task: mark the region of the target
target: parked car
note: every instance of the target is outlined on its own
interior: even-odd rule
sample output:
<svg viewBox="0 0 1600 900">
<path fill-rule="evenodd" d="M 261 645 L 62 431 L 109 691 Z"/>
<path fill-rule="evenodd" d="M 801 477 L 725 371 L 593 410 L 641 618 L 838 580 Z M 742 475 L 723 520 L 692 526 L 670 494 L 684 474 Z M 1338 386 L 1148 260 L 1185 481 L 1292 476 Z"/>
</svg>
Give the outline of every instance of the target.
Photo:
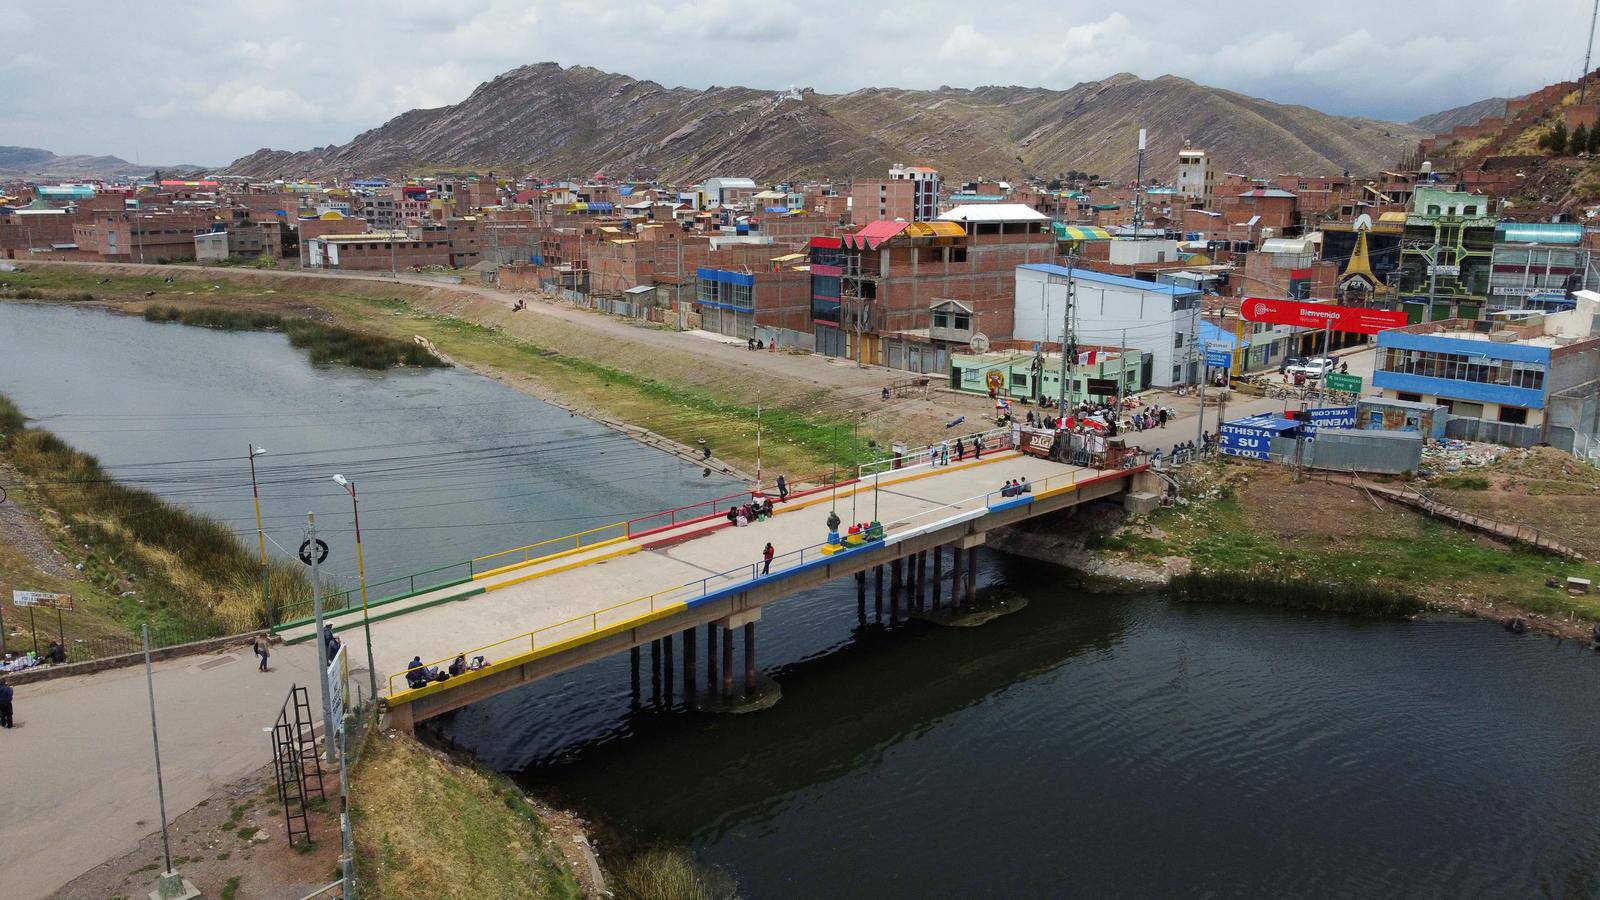
<svg viewBox="0 0 1600 900">
<path fill-rule="evenodd" d="M 1282 374 L 1286 373 L 1290 367 L 1303 365 L 1306 360 L 1304 356 L 1288 356 L 1281 362 L 1279 372 Z"/>
<path fill-rule="evenodd" d="M 1337 362 L 1333 357 L 1322 356 L 1308 358 L 1298 364 L 1287 367 L 1286 372 L 1289 376 L 1302 375 L 1309 379 L 1316 379 L 1324 376 L 1337 368 Z"/>
</svg>

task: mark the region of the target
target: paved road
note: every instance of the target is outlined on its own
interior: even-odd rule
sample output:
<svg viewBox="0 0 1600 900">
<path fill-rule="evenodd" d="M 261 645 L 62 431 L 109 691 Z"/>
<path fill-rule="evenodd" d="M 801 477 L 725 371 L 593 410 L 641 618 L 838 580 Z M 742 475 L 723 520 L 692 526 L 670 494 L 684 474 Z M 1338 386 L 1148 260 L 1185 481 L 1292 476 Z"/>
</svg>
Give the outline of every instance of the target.
<svg viewBox="0 0 1600 900">
<path fill-rule="evenodd" d="M 5 786 L 0 791 L 0 895 L 10 898 L 41 898 L 93 866 L 124 853 L 159 826 L 146 683 L 142 666 L 16 687 L 16 709 L 20 727 L 0 733 Z M 316 650 L 310 646 L 281 648 L 271 656 L 273 671 L 261 674 L 247 646 L 235 652 L 165 661 L 154 666 L 168 815 L 174 819 L 225 785 L 271 761 L 269 739 L 261 729 L 273 721 L 292 683 L 311 684 Z"/>
</svg>

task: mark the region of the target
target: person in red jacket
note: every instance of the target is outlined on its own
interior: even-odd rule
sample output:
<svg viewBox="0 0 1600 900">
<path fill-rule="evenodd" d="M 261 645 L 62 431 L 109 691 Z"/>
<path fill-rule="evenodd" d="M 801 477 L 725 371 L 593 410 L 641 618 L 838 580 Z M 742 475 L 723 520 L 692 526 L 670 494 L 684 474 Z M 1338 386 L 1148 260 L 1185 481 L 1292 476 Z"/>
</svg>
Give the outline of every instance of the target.
<svg viewBox="0 0 1600 900">
<path fill-rule="evenodd" d="M 766 543 L 762 554 L 764 562 L 762 572 L 763 575 L 769 574 L 771 564 L 775 554 L 774 546 L 769 542 Z"/>
</svg>

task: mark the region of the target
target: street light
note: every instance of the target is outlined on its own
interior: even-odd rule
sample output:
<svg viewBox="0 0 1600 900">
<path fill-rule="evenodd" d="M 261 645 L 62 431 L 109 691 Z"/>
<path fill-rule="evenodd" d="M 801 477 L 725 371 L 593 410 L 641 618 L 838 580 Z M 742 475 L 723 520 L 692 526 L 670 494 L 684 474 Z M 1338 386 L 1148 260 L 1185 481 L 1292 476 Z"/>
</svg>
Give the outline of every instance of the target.
<svg viewBox="0 0 1600 900">
<path fill-rule="evenodd" d="M 265 453 L 266 449 L 249 444 L 248 449 L 248 457 L 251 474 L 260 559 L 260 567 L 263 590 L 263 606 L 267 624 L 269 628 L 275 624 L 270 601 L 270 583 L 265 550 L 265 541 L 254 458 Z"/>
<path fill-rule="evenodd" d="M 363 615 L 363 624 L 368 665 L 371 696 L 375 701 L 377 697 L 376 666 L 371 635 L 364 570 L 364 561 L 359 523 L 359 507 L 355 484 L 341 474 L 336 474 L 331 478 L 351 495 L 354 516 L 356 551 Z"/>
</svg>

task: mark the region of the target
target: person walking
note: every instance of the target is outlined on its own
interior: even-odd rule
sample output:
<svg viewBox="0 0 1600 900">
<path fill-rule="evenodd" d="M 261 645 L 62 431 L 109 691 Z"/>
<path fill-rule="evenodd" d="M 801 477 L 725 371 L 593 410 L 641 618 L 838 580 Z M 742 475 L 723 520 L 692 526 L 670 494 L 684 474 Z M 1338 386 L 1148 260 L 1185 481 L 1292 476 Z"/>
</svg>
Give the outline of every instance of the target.
<svg viewBox="0 0 1600 900">
<path fill-rule="evenodd" d="M 779 495 L 779 502 L 785 501 L 789 492 L 785 476 L 781 474 L 777 477 L 776 485 Z"/>
<path fill-rule="evenodd" d="M 13 728 L 13 689 L 0 677 L 0 727 L 8 729 Z"/>
<path fill-rule="evenodd" d="M 974 460 L 981 460 L 983 444 L 981 436 L 975 436 L 973 440 Z"/>
<path fill-rule="evenodd" d="M 269 652 L 268 643 L 265 636 L 257 636 L 253 643 L 253 648 L 255 653 L 259 659 L 259 665 L 258 670 L 262 672 L 268 672 L 268 664 Z"/>
<path fill-rule="evenodd" d="M 965 445 L 962 439 L 958 437 L 955 444 L 956 454 L 958 462 L 964 460 L 965 452 Z"/>
<path fill-rule="evenodd" d="M 771 564 L 775 555 L 775 551 L 771 542 L 766 542 L 763 552 L 763 565 L 762 574 L 765 575 L 769 574 Z"/>
</svg>

